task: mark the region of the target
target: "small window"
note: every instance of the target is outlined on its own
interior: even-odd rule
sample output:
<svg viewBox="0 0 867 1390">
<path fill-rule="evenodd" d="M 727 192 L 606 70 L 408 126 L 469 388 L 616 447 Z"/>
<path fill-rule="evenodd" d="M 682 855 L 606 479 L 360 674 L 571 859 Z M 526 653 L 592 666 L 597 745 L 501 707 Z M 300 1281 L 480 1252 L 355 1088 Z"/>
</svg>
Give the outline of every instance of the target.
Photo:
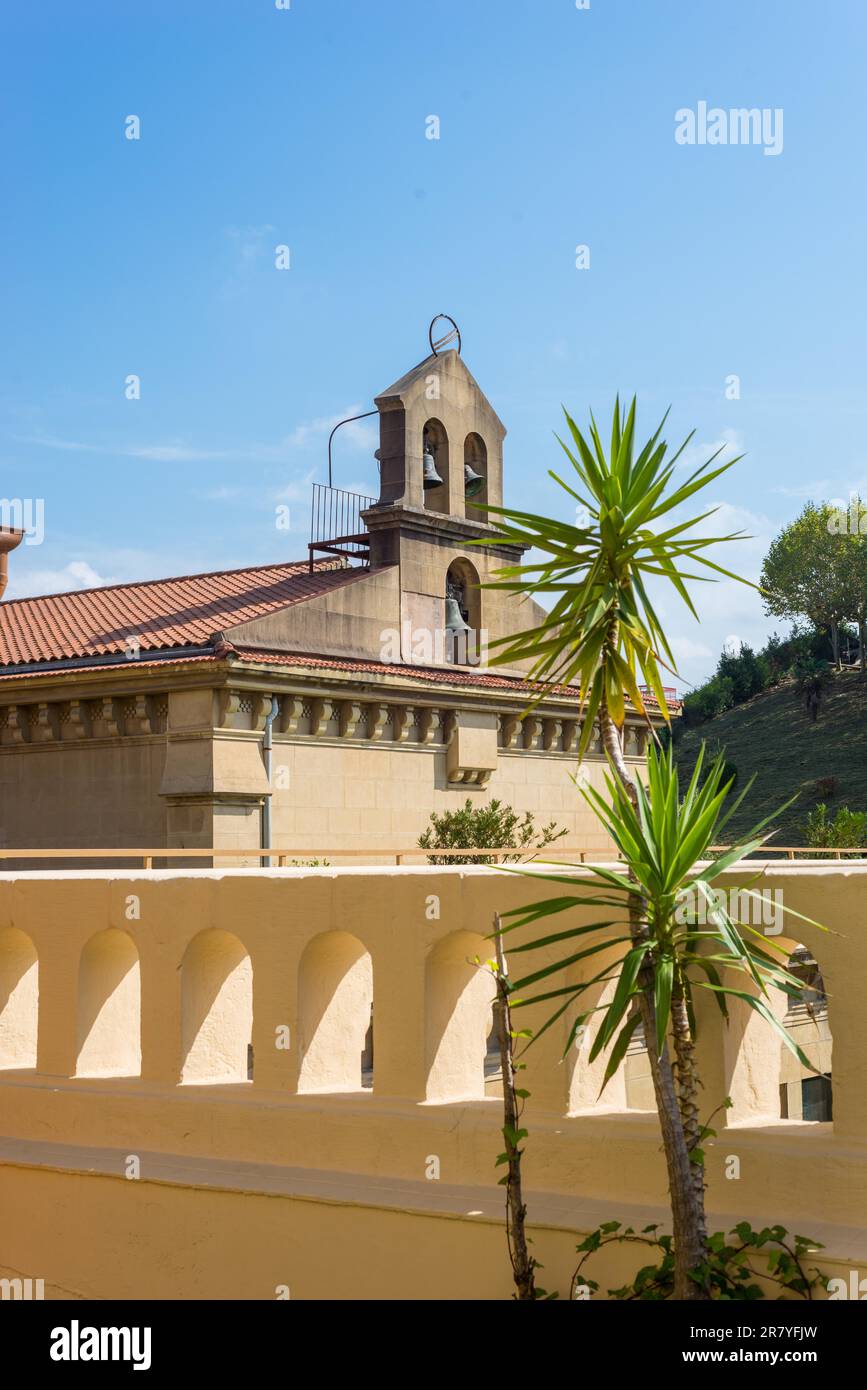
<svg viewBox="0 0 867 1390">
<path fill-rule="evenodd" d="M 832 1105 L 832 1083 L 830 1074 L 806 1078 L 801 1081 L 802 1117 L 804 1121 L 819 1122 L 829 1122 L 833 1120 Z"/>
</svg>

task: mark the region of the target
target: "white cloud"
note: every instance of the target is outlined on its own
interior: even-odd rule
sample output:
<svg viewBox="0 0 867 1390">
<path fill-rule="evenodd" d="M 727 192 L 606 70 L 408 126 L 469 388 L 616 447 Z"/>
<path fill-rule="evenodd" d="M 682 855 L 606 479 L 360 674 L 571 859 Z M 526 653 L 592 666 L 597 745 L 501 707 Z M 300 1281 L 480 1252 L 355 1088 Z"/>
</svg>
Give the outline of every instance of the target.
<svg viewBox="0 0 867 1390">
<path fill-rule="evenodd" d="M 58 570 L 44 569 L 17 574 L 11 573 L 6 600 L 106 586 L 120 582 L 112 577 L 104 578 L 86 561 L 77 560 L 69 562 L 64 568 Z"/>
<path fill-rule="evenodd" d="M 269 235 L 276 230 L 270 222 L 259 225 L 250 225 L 243 227 L 230 226 L 226 228 L 226 235 L 233 244 L 238 258 L 239 268 L 244 269 L 252 265 L 271 249 L 270 244 L 266 244 Z"/>
<path fill-rule="evenodd" d="M 719 455 L 714 459 L 713 468 L 717 468 L 731 461 L 745 451 L 742 432 L 726 427 L 713 442 L 692 442 L 683 451 L 677 460 L 677 469 L 691 473 L 709 461 L 715 455 Z"/>
<path fill-rule="evenodd" d="M 320 417 L 297 426 L 282 442 L 285 448 L 304 448 L 314 440 L 328 436 L 341 421 L 360 413 L 358 406 L 354 406 L 342 413 L 326 417 Z M 339 438 L 341 445 L 345 443 L 356 449 L 364 449 L 372 451 L 378 446 L 378 431 L 375 426 L 374 417 L 367 420 L 354 420 L 344 425 L 335 440 Z"/>
<path fill-rule="evenodd" d="M 281 464 L 291 461 L 293 454 L 320 444 L 341 421 L 360 413 L 359 405 L 355 405 L 334 416 L 320 417 L 301 423 L 275 443 L 253 443 L 218 449 L 206 447 L 175 439 L 164 443 L 107 445 L 46 435 L 18 437 L 18 442 L 54 450 L 143 459 L 155 462 L 178 463 L 204 461 L 239 461 L 245 463 Z M 373 453 L 378 445 L 378 429 L 375 417 L 346 424 L 335 438 L 334 449 Z M 323 447 L 321 463 L 325 464 L 325 451 Z"/>
<path fill-rule="evenodd" d="M 179 462 L 229 459 L 234 456 L 231 452 L 207 449 L 176 443 L 137 446 L 133 445 L 109 446 L 47 436 L 24 437 L 21 442 L 61 451 L 88 453 L 137 458 L 160 462 Z"/>
</svg>

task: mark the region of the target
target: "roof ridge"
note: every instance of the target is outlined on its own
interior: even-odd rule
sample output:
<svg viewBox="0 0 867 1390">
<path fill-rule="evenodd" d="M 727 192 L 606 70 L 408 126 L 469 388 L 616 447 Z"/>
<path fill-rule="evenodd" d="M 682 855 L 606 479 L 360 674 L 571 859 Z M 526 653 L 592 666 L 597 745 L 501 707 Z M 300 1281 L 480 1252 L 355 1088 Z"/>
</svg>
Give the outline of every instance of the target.
<svg viewBox="0 0 867 1390">
<path fill-rule="evenodd" d="M 180 575 L 174 575 L 147 580 L 119 582 L 111 585 L 99 585 L 83 588 L 9 599 L 0 603 L 0 613 L 17 605 L 35 603 L 48 599 L 65 598 L 81 595 L 108 593 L 120 590 L 138 589 L 159 585 L 188 582 L 198 579 L 207 579 L 222 576 L 238 575 L 280 569 L 294 569 L 302 571 L 310 565 L 307 559 L 292 561 L 281 561 L 263 565 L 246 566 L 233 569 L 223 569 Z M 352 567 L 342 565 L 336 560 L 319 559 L 313 561 L 313 572 L 348 569 Z"/>
</svg>

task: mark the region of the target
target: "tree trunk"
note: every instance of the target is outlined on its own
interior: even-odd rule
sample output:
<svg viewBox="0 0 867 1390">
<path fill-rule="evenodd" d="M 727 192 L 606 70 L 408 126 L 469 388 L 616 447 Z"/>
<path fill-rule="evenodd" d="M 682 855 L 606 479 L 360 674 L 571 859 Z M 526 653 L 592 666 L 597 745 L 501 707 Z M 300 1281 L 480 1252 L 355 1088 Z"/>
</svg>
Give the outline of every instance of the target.
<svg viewBox="0 0 867 1390">
<path fill-rule="evenodd" d="M 638 1001 L 647 1049 L 668 1174 L 675 1259 L 674 1297 L 679 1300 L 700 1300 L 708 1298 L 707 1291 L 690 1277 L 690 1273 L 707 1258 L 703 1170 L 696 1179 L 696 1165 L 690 1161 L 690 1151 L 696 1146 L 698 1133 L 695 1094 L 697 1082 L 691 1034 L 684 1007 L 679 1043 L 674 1017 L 673 1029 L 679 1073 L 677 1087 L 666 1040 L 658 1054 L 656 1044 L 656 1020 L 653 967 L 649 963 L 638 976 L 641 989 Z M 599 721 L 604 746 L 616 774 L 634 805 L 636 801 L 635 786 L 627 768 L 617 727 L 603 704 L 600 708 Z M 632 893 L 629 902 L 630 936 L 636 945 L 649 936 L 644 901 L 638 893 Z M 678 1093 L 678 1086 L 687 1105 L 684 1112 Z M 691 1140 L 686 1126 L 695 1134 Z"/>
<path fill-rule="evenodd" d="M 867 654 L 865 654 L 865 606 L 863 602 L 858 607 L 859 660 L 860 658 L 860 672 L 862 676 L 867 672 Z"/>
<path fill-rule="evenodd" d="M 842 667 L 840 656 L 839 629 L 837 621 L 835 620 L 830 623 L 830 630 L 834 665 L 836 670 L 840 671 Z"/>
<path fill-rule="evenodd" d="M 504 1142 L 508 1157 L 506 1195 L 507 1236 L 518 1301 L 533 1301 L 536 1296 L 534 1273 L 535 1262 L 529 1254 L 525 1228 L 526 1208 L 522 1198 L 521 1155 L 519 1144 L 513 1141 L 510 1135 L 517 1132 L 520 1124 L 519 1104 L 515 1089 L 515 1076 L 507 970 L 502 943 L 500 917 L 495 917 L 495 944 L 497 963 L 496 983 L 497 995 L 494 1005 L 495 1026 L 498 1031 L 504 1102 Z"/>
</svg>

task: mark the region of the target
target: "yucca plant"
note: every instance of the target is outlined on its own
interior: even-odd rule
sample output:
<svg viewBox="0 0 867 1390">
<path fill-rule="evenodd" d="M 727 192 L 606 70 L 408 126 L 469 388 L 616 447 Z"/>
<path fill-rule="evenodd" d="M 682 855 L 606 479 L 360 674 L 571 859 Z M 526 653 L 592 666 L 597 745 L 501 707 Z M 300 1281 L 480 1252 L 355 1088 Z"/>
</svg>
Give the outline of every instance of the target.
<svg viewBox="0 0 867 1390">
<path fill-rule="evenodd" d="M 695 1058 L 695 990 L 709 990 L 727 1021 L 727 999 L 738 997 L 758 1013 L 809 1070 L 816 1070 L 776 1017 L 766 998 L 771 987 L 798 996 L 803 984 L 786 969 L 787 951 L 747 922 L 736 920 L 729 907 L 760 896 L 748 887 L 727 898 L 711 887 L 722 872 L 763 845 L 771 816 L 759 824 L 742 842 L 717 855 L 710 851 L 750 787 L 732 802 L 722 756 L 706 769 L 702 747 L 685 795 L 681 798 L 672 750 L 649 749 L 646 786 L 636 779 L 633 796 L 615 775 L 605 776 L 610 803 L 589 785 L 578 787 L 618 849 L 625 871 L 589 864 L 579 876 L 548 875 L 560 887 L 571 887 L 575 892 L 503 914 L 503 935 L 583 906 L 606 918 L 510 945 L 509 957 L 575 941 L 576 952 L 514 980 L 512 1010 L 551 1001 L 555 1009 L 536 1034 L 537 1038 L 565 1014 L 570 1022 L 564 1055 L 587 1020 L 598 1014 L 598 1027 L 589 1055 L 591 1061 L 610 1048 L 602 1089 L 622 1063 L 633 1034 L 643 1021 L 648 1052 L 662 1091 L 661 1119 L 672 1201 L 676 1298 L 711 1297 L 704 1204 L 703 1129 L 698 1107 L 698 1077 Z M 611 946 L 624 948 L 618 959 L 585 981 L 522 994 Z M 582 1010 L 584 992 L 608 981 L 617 981 L 610 1004 Z M 643 931 L 638 941 L 630 929 L 636 894 L 641 895 Z M 673 1070 L 667 1060 L 670 1037 L 675 1059 Z"/>
<path fill-rule="evenodd" d="M 574 448 L 559 439 L 575 473 L 574 487 L 552 471 L 551 475 L 586 515 L 586 524 L 572 524 L 513 509 L 489 506 L 504 537 L 539 553 L 541 558 L 499 569 L 486 587 L 532 597 L 556 596 L 548 616 L 529 629 L 493 643 L 495 665 L 530 659 L 540 699 L 549 686 L 578 683 L 583 724 L 578 751 L 579 761 L 589 747 L 597 723 L 613 774 L 635 808 L 638 792 L 624 758 L 622 736 L 627 701 L 649 721 L 641 685 L 649 687 L 665 720 L 670 721 L 660 667 L 676 674 L 673 655 L 648 594 L 648 580 L 666 579 L 696 617 L 686 582 L 721 574 L 734 579 L 742 578 L 716 564 L 707 553 L 710 546 L 739 538 L 739 533 L 712 537 L 694 534 L 713 509 L 687 520 L 673 521 L 670 514 L 738 462 L 737 458 L 714 467 L 719 451 L 679 483 L 674 473 L 692 433 L 670 459 L 661 436 L 667 414 L 649 441 L 635 450 L 636 400 L 624 412 L 618 396 L 613 413 L 608 454 L 593 416 L 587 440 L 567 412 L 566 420 Z M 648 1050 L 668 1169 L 679 1264 L 678 1297 L 701 1296 L 685 1271 L 700 1263 L 704 1246 L 703 1206 L 694 1176 L 666 1039 L 661 1048 Z M 638 876 L 629 899 L 629 930 L 635 953 L 630 959 L 641 1017 L 647 1039 L 657 1036 L 653 971 L 646 955 L 649 929 Z"/>
<path fill-rule="evenodd" d="M 490 505 L 485 510 L 499 517 L 498 530 L 508 539 L 542 553 L 540 559 L 497 569 L 495 579 L 482 586 L 534 597 L 559 594 L 546 618 L 534 627 L 490 643 L 494 665 L 532 659 L 531 679 L 541 682 L 539 699 L 549 685 L 579 683 L 585 717 L 578 757 L 587 750 L 598 717 L 607 750 L 625 781 L 628 777 L 613 730 L 622 727 L 627 697 L 641 714 L 646 714 L 641 683 L 650 688 L 664 717 L 669 715 L 659 666 L 675 671 L 673 655 L 647 592 L 647 580 L 658 576 L 669 580 L 693 615 L 697 616 L 684 581 L 712 577 L 683 570 L 682 562 L 695 563 L 708 571 L 749 582 L 714 563 L 705 552 L 714 544 L 743 538 L 743 532 L 713 537 L 688 535 L 716 509 L 662 529 L 659 521 L 734 465 L 741 456 L 712 468 L 722 448 L 678 485 L 670 487 L 679 459 L 693 437 L 692 433 L 667 461 L 667 444 L 660 438 L 668 413 L 636 456 L 634 446 L 636 399 L 625 414 L 618 398 L 613 413 L 609 456 L 592 416 L 588 442 L 567 412 L 567 422 L 577 453 L 557 436 L 576 473 L 575 488 L 551 470 L 550 475 L 588 516 L 586 526 Z"/>
</svg>

